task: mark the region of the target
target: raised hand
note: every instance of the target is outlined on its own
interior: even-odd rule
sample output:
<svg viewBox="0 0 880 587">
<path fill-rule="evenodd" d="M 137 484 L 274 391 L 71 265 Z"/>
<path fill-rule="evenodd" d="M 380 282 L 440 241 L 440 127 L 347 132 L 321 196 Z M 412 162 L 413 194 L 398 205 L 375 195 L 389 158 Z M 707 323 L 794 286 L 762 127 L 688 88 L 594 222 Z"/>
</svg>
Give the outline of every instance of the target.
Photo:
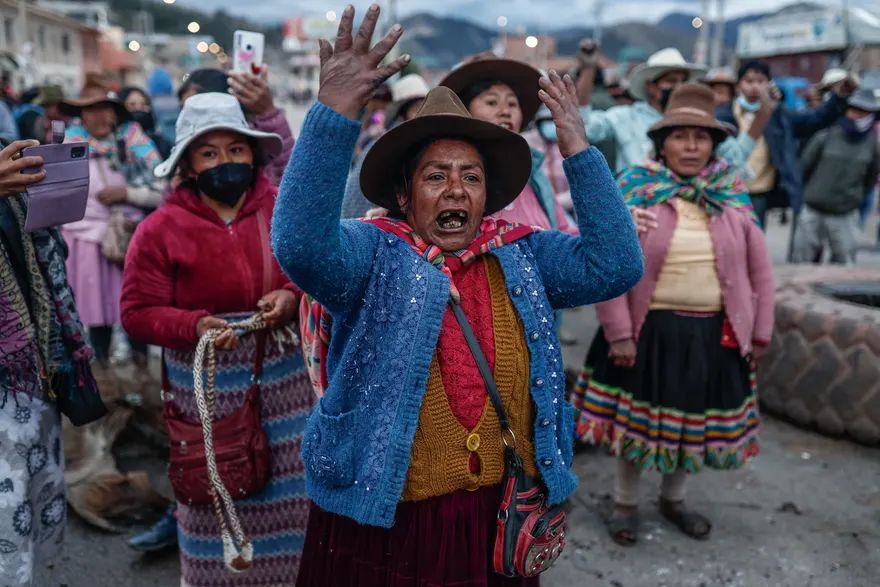
<svg viewBox="0 0 880 587">
<path fill-rule="evenodd" d="M 540 86 L 539 97 L 551 112 L 557 131 L 557 143 L 563 157 L 567 158 L 577 154 L 589 147 L 583 119 L 578 108 L 578 97 L 574 82 L 568 74 L 561 78 L 555 70 L 551 70 L 548 77 L 542 77 L 539 81 Z"/>
<path fill-rule="evenodd" d="M 375 89 L 391 76 L 403 69 L 410 61 L 410 55 L 404 55 L 384 66 L 379 65 L 399 40 L 404 29 L 398 24 L 394 25 L 388 35 L 371 49 L 370 44 L 380 12 L 379 5 L 373 4 L 369 8 L 356 36 L 352 37 L 355 9 L 350 5 L 343 11 L 334 45 L 323 39 L 319 41 L 321 67 L 318 100 L 338 113 L 351 119 L 355 119 L 369 99 Z"/>
</svg>

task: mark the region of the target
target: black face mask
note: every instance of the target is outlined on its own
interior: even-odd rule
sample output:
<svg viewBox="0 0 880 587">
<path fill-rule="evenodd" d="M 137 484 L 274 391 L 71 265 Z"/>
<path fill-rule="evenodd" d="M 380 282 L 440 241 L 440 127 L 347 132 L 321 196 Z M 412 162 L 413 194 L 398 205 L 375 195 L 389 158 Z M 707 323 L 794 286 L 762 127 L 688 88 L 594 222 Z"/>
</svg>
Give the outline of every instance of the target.
<svg viewBox="0 0 880 587">
<path fill-rule="evenodd" d="M 155 121 L 152 112 L 146 111 L 134 111 L 129 113 L 131 119 L 136 122 L 148 133 L 153 131 L 155 126 Z"/>
<path fill-rule="evenodd" d="M 214 200 L 231 208 L 236 205 L 252 183 L 253 177 L 253 169 L 251 165 L 240 163 L 225 163 L 199 173 L 197 183 L 200 191 Z"/>
<path fill-rule="evenodd" d="M 671 95 L 673 91 L 673 88 L 661 89 L 660 104 L 662 111 L 665 111 L 669 101 Z"/>
</svg>

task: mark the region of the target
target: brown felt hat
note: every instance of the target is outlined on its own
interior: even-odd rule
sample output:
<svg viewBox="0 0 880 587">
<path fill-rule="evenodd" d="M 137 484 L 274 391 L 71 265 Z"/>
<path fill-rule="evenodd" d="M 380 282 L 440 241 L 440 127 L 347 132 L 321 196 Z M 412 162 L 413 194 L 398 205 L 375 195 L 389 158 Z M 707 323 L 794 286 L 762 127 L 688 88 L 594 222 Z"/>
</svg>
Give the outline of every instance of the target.
<svg viewBox="0 0 880 587">
<path fill-rule="evenodd" d="M 687 83 L 680 86 L 672 92 L 662 119 L 653 125 L 648 131 L 648 135 L 652 140 L 656 138 L 657 134 L 666 129 L 678 127 L 696 127 L 705 128 L 711 132 L 718 142 L 722 141 L 728 134 L 726 127 L 715 118 L 714 94 L 708 86 L 700 83 Z"/>
<path fill-rule="evenodd" d="M 487 193 L 485 215 L 490 215 L 504 208 L 517 198 L 526 185 L 531 173 L 531 152 L 527 142 L 520 135 L 495 124 L 473 118 L 455 93 L 447 87 L 439 86 L 430 91 L 415 117 L 393 128 L 379 138 L 366 155 L 360 174 L 360 186 L 367 200 L 394 212 L 400 212 L 393 182 L 413 149 L 431 140 L 447 138 L 461 139 L 477 146 L 486 159 Z"/>
<path fill-rule="evenodd" d="M 109 104 L 115 109 L 119 122 L 129 118 L 129 114 L 123 103 L 114 92 L 112 92 L 109 85 L 100 73 L 88 73 L 78 99 L 64 99 L 59 104 L 59 109 L 64 115 L 75 117 L 81 116 L 82 109 L 100 104 Z"/>
<path fill-rule="evenodd" d="M 487 81 L 498 81 L 508 85 L 517 96 L 523 116 L 523 129 L 532 121 L 541 104 L 538 94 L 540 87 L 538 82 L 542 74 L 529 64 L 515 60 L 490 57 L 479 55 L 453 69 L 438 85 L 451 88 L 461 99 L 475 83 Z"/>
</svg>

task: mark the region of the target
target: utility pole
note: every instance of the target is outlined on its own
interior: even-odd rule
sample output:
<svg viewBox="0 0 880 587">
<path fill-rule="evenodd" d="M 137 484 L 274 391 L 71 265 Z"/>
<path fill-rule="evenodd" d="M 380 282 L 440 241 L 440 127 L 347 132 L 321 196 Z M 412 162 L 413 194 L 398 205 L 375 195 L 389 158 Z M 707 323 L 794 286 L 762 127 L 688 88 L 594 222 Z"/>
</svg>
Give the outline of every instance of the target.
<svg viewBox="0 0 880 587">
<path fill-rule="evenodd" d="M 694 61 L 698 64 L 705 65 L 707 61 L 710 31 L 710 0 L 701 0 L 701 13 L 698 17 L 702 20 L 702 24 L 699 29 L 697 42 L 694 51 Z"/>
<path fill-rule="evenodd" d="M 725 18 L 724 11 L 725 0 L 716 0 L 716 16 L 714 30 L 714 37 L 712 40 L 710 63 L 711 67 L 716 68 L 720 66 L 723 56 L 723 51 L 725 31 Z M 705 26 L 708 28 L 708 22 Z"/>
<path fill-rule="evenodd" d="M 597 45 L 601 45 L 603 30 L 603 26 L 602 15 L 604 7 L 603 0 L 594 0 L 594 29 L 593 38 Z"/>
<path fill-rule="evenodd" d="M 388 0 L 388 24 L 387 31 L 390 31 L 391 27 L 398 23 L 397 0 Z M 388 60 L 396 59 L 400 54 L 399 42 L 398 44 L 394 46 L 388 56 Z"/>
<path fill-rule="evenodd" d="M 21 53 L 24 57 L 23 78 L 23 83 L 24 87 L 30 87 L 33 83 L 33 46 L 30 40 L 28 24 L 26 0 L 19 0 L 18 5 L 18 21 L 17 25 L 21 35 L 20 39 L 16 38 L 16 43 L 20 48 Z"/>
</svg>

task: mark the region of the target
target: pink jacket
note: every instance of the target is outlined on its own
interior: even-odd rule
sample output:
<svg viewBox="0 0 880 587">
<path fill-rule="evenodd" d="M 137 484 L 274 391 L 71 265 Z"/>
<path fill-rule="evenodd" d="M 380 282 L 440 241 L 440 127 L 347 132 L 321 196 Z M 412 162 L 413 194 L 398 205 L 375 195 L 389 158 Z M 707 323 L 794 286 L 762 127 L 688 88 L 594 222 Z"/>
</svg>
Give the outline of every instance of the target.
<svg viewBox="0 0 880 587">
<path fill-rule="evenodd" d="M 255 117 L 251 120 L 251 127 L 256 130 L 280 135 L 283 145 L 281 153 L 264 167 L 263 171 L 274 185 L 279 185 L 294 147 L 294 138 L 289 124 L 283 111 L 276 107 L 274 110 L 263 115 Z"/>
<path fill-rule="evenodd" d="M 723 213 L 710 219 L 709 228 L 716 256 L 716 268 L 722 291 L 725 309 L 743 356 L 751 352 L 753 343 L 767 344 L 772 336 L 774 317 L 774 300 L 775 292 L 771 262 L 763 233 L 744 212 L 725 207 Z M 672 201 L 666 201 L 652 208 L 657 214 L 658 228 L 642 235 L 640 239 L 645 259 L 645 271 L 642 280 L 625 295 L 598 305 L 597 312 L 607 340 L 611 342 L 632 338 L 637 340 L 647 315 L 660 272 L 663 267 L 677 221 L 677 211 Z"/>
</svg>

